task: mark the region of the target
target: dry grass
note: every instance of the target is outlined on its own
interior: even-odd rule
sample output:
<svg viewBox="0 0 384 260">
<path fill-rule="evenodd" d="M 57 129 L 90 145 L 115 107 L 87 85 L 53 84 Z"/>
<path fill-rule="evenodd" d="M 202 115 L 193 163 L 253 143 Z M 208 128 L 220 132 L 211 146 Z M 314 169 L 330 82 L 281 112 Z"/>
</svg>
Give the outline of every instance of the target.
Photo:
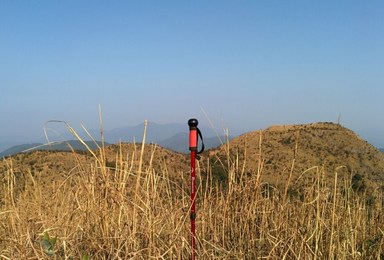
<svg viewBox="0 0 384 260">
<path fill-rule="evenodd" d="M 189 211 L 189 171 L 171 172 L 166 159 L 154 162 L 159 149 L 155 145 L 147 146 L 141 145 L 131 153 L 125 153 L 122 145 L 115 153 L 114 167 L 106 166 L 106 155 L 108 148 L 101 147 L 90 165 L 77 160 L 77 166 L 49 182 L 31 170 L 15 174 L 12 158 L 5 159 L 6 166 L 0 191 L 0 259 L 44 259 L 49 257 L 53 259 L 188 259 L 190 254 Z M 368 201 L 366 194 L 353 191 L 350 174 L 341 174 L 341 167 L 330 173 L 326 173 L 324 167 L 313 167 L 302 175 L 310 173 L 316 177 L 301 187 L 302 193 L 298 195 L 290 192 L 291 181 L 281 190 L 261 182 L 263 174 L 262 150 L 259 144 L 258 169 L 252 172 L 245 171 L 245 154 L 230 154 L 228 150 L 225 163 L 218 158 L 215 166 L 213 158 L 205 156 L 198 162 L 197 233 L 197 259 L 384 259 L 384 215 L 382 201 L 383 197 L 380 190 L 373 191 Z M 44 233 L 57 238 L 52 256 L 48 256 L 44 243 Z M 226 176 L 224 181 L 220 181 L 215 170 L 220 163 L 221 174 Z M 325 178 L 326 174 L 333 174 L 332 186 L 327 185 Z M 295 166 L 293 161 L 291 172 Z"/>
</svg>

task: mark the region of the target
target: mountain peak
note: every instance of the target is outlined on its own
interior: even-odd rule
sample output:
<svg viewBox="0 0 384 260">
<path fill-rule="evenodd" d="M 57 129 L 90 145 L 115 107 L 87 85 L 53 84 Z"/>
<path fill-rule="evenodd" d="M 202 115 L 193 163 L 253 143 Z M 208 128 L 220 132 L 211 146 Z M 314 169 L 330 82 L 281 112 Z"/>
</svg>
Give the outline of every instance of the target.
<svg viewBox="0 0 384 260">
<path fill-rule="evenodd" d="M 229 154 L 246 154 L 244 165 L 249 172 L 256 172 L 262 167 L 263 176 L 261 181 L 280 184 L 286 182 L 291 170 L 295 179 L 309 169 L 314 167 L 318 170 L 322 169 L 329 178 L 326 179 L 331 180 L 336 168 L 337 169 L 343 168 L 345 172 L 344 176 L 349 176 L 356 173 L 366 176 L 371 183 L 380 182 L 384 180 L 384 154 L 352 131 L 338 124 L 332 123 L 311 123 L 313 124 L 293 125 L 284 125 L 272 126 L 264 130 L 248 132 L 232 140 L 227 147 L 231 147 Z M 227 153 L 226 147 L 223 146 L 212 153 L 223 159 Z M 309 180 L 316 173 L 312 171 L 305 174 L 306 178 L 302 178 L 301 181 Z"/>
</svg>

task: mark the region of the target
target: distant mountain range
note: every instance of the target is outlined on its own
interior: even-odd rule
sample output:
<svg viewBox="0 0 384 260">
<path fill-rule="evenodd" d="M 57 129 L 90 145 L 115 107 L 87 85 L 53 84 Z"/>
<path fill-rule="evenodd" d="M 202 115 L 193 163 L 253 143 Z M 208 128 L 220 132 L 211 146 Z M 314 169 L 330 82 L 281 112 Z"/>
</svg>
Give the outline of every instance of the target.
<svg viewBox="0 0 384 260">
<path fill-rule="evenodd" d="M 364 180 L 360 184 L 369 187 L 375 187 L 384 181 L 384 149 L 379 150 L 350 130 L 338 124 L 324 122 L 301 125 L 293 125 L 273 126 L 266 129 L 248 132 L 230 140 L 226 145 L 221 145 L 218 137 L 204 136 L 204 141 L 208 151 L 202 154 L 211 159 L 213 176 L 223 180 L 227 179 L 225 168 L 228 164 L 235 163 L 244 178 L 250 174 L 262 172 L 260 181 L 281 188 L 291 181 L 297 192 L 306 192 L 299 188 L 306 183 L 312 183 L 314 179 L 322 173 L 326 184 L 333 185 L 335 171 L 340 173 L 340 184 L 354 176 L 360 177 Z M 49 146 L 41 146 L 37 143 L 14 147 L 0 154 L 1 157 L 17 153 L 13 158 L 26 166 L 35 165 L 42 163 L 49 166 L 39 168 L 49 170 L 66 167 L 63 171 L 68 171 L 76 166 L 76 161 L 70 153 L 50 153 L 43 151 L 31 153 L 19 153 L 33 147 L 37 150 L 69 150 L 66 142 Z M 183 169 L 188 163 L 188 131 L 176 133 L 155 143 L 162 147 L 157 147 L 158 157 L 152 161 L 161 168 L 164 160 L 175 169 Z M 121 149 L 123 156 L 132 155 L 136 148 L 131 142 L 120 145 L 111 144 L 105 148 L 108 164 L 113 166 L 116 162 L 116 155 Z M 84 146 L 77 141 L 70 141 L 71 146 L 76 150 L 85 150 Z M 153 140 L 155 131 L 151 130 L 152 137 L 148 136 L 147 150 L 153 150 L 150 144 Z M 145 161 L 151 161 L 151 153 L 147 152 Z M 80 154 L 85 161 L 91 157 L 87 154 Z M 91 149 L 97 149 L 93 143 L 87 142 Z M 22 158 L 30 158 L 29 162 Z M 136 143 L 141 143 L 139 138 Z M 181 151 L 176 153 L 172 151 Z"/>
<path fill-rule="evenodd" d="M 159 124 L 152 122 L 148 122 L 146 133 L 146 143 L 155 143 L 161 146 L 177 152 L 186 153 L 188 152 L 188 125 L 172 123 L 170 124 Z M 10 146 L 11 142 L 3 143 L 3 147 L 9 147 L 0 153 L 0 158 L 25 151 L 44 150 L 54 150 L 63 151 L 70 150 L 68 144 L 72 146 L 76 150 L 86 150 L 86 147 L 82 143 L 77 140 L 71 140 L 75 137 L 70 134 L 65 134 L 64 138 L 71 141 L 64 141 L 49 145 L 44 145 L 43 141 L 26 144 L 20 144 Z M 131 127 L 127 127 L 104 131 L 103 133 L 106 143 L 110 144 L 122 142 L 136 142 L 140 143 L 142 140 L 144 129 L 144 123 Z M 204 127 L 200 128 L 203 134 L 205 149 L 215 148 L 225 142 L 226 137 L 223 135 L 219 136 L 215 131 L 209 128 Z M 85 132 L 79 133 L 79 135 L 87 144 L 92 149 L 96 149 L 97 147 Z M 100 141 L 100 130 L 90 130 L 89 132 L 93 138 Z M 232 140 L 231 136 L 227 139 Z M 99 145 L 102 142 L 98 141 Z"/>
<path fill-rule="evenodd" d="M 175 151 L 179 152 L 186 153 L 189 151 L 189 135 L 186 133 L 182 133 L 182 132 L 164 140 L 159 141 L 158 144 L 163 147 Z M 204 143 L 205 149 L 210 149 L 215 148 L 226 142 L 226 137 L 224 136 L 217 137 L 211 137 L 205 138 L 203 139 Z M 201 142 L 199 139 L 199 150 L 201 147 Z M 230 137 L 227 139 L 232 140 L 233 138 L 234 137 Z"/>
<path fill-rule="evenodd" d="M 71 151 L 72 149 L 78 151 L 85 151 L 87 150 L 86 146 L 79 141 L 75 140 L 68 140 L 70 141 L 66 141 L 55 143 L 49 144 L 37 143 L 25 144 L 13 146 L 10 148 L 0 153 L 0 158 L 12 155 L 23 152 L 30 152 L 39 150 L 58 151 Z M 85 141 L 86 145 L 92 150 L 96 150 L 97 149 L 97 145 L 101 146 L 101 142 L 95 142 L 98 144 L 96 144 L 92 141 Z M 105 143 L 106 146 L 109 143 Z"/>
<path fill-rule="evenodd" d="M 146 132 L 146 143 L 156 143 L 164 146 L 168 148 L 171 147 L 177 147 L 173 144 L 183 141 L 188 140 L 188 135 L 189 129 L 187 124 L 170 123 L 166 124 L 160 124 L 153 122 L 148 122 Z M 144 128 L 144 123 L 131 127 L 128 127 L 113 129 L 109 131 L 105 131 L 104 134 L 105 139 L 108 143 L 129 142 L 141 142 L 143 136 Z M 210 128 L 202 126 L 199 126 L 204 138 L 208 140 L 213 137 L 218 139 L 218 135 L 215 131 Z M 100 136 L 100 130 L 95 130 L 91 132 L 92 136 L 96 137 Z M 217 140 L 213 145 L 219 145 L 221 141 Z M 173 150 L 179 151 L 183 149 L 174 149 Z"/>
</svg>

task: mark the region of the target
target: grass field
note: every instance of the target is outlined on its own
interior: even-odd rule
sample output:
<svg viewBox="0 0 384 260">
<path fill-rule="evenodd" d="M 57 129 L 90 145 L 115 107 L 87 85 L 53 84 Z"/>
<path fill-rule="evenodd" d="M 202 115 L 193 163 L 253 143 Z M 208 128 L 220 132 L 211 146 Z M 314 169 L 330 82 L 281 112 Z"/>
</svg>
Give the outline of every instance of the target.
<svg viewBox="0 0 384 260">
<path fill-rule="evenodd" d="M 184 162 L 186 170 L 174 171 L 168 167 L 167 158 L 154 162 L 159 149 L 154 145 L 148 146 L 137 144 L 133 152 L 126 155 L 122 149 L 116 151 L 114 164 L 106 163 L 106 148 L 102 147 L 93 155 L 92 164 L 85 164 L 75 152 L 68 155 L 78 162 L 75 167 L 49 180 L 45 179 L 31 169 L 20 174 L 15 172 L 12 157 L 5 159 L 7 167 L 5 175 L 1 176 L 0 205 L 0 259 L 188 259 L 191 253 L 189 224 L 190 190 L 188 162 Z M 310 171 L 316 177 L 301 187 L 302 192 L 299 196 L 291 191 L 292 182 L 287 181 L 284 187 L 279 189 L 262 182 L 263 166 L 261 159 L 259 168 L 253 172 L 246 172 L 244 156 L 228 153 L 228 157 L 220 168 L 226 179 L 216 177 L 216 165 L 212 165 L 212 159 L 203 156 L 197 164 L 198 183 L 196 228 L 197 232 L 197 259 L 384 259 L 384 228 L 383 195 L 381 190 L 370 191 L 370 195 L 353 188 L 352 175 L 340 174 L 337 167 L 333 173 L 332 185 L 327 185 L 323 177 L 327 174 L 323 167 L 313 167 Z"/>
</svg>

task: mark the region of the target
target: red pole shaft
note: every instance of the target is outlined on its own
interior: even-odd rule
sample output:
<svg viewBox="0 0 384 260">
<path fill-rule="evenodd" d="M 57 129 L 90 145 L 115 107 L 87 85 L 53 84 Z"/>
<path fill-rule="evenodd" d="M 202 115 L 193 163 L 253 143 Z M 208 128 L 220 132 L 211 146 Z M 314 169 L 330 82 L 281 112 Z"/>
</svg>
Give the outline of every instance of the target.
<svg viewBox="0 0 384 260">
<path fill-rule="evenodd" d="M 196 198 L 196 173 L 195 168 L 197 150 L 198 144 L 197 129 L 198 121 L 195 119 L 191 119 L 187 122 L 190 128 L 189 141 L 189 149 L 191 152 L 191 211 L 190 215 L 191 223 L 191 248 L 192 246 L 191 255 L 191 260 L 195 260 L 196 250 L 196 229 L 195 225 L 196 213 L 196 204 L 195 206 Z"/>
<path fill-rule="evenodd" d="M 191 247 L 192 245 L 191 259 L 193 260 L 195 259 L 196 249 L 196 229 L 195 225 L 196 211 L 196 207 L 195 203 L 196 197 L 196 174 L 195 169 L 196 155 L 196 151 L 191 151 Z"/>
</svg>

